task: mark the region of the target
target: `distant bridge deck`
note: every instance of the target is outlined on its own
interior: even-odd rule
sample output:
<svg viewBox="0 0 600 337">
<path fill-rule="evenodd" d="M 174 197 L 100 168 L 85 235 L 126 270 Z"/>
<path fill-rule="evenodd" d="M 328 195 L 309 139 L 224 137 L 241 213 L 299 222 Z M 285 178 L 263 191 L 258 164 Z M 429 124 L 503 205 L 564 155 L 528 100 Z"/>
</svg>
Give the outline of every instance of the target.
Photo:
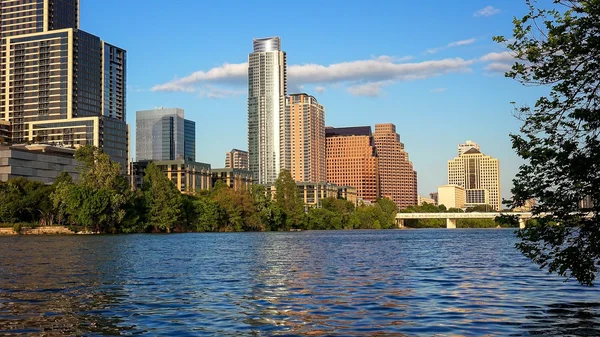
<svg viewBox="0 0 600 337">
<path fill-rule="evenodd" d="M 456 228 L 456 219 L 493 219 L 501 215 L 510 215 L 517 216 L 519 221 L 519 228 L 525 228 L 526 221 L 532 217 L 532 212 L 478 212 L 456 213 L 449 213 L 397 213 L 396 218 L 396 223 L 399 228 L 404 227 L 404 221 L 407 219 L 446 219 L 447 228 Z"/>
</svg>

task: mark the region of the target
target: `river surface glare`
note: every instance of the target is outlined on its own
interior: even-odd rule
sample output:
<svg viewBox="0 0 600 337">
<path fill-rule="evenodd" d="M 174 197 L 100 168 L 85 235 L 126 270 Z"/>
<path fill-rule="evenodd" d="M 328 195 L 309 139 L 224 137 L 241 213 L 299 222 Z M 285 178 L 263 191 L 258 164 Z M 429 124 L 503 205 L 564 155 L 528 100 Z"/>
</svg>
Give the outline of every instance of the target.
<svg viewBox="0 0 600 337">
<path fill-rule="evenodd" d="M 340 231 L 273 233 L 190 234 L 99 236 L 30 236 L 0 237 L 0 335 L 55 336 L 135 335 L 174 336 L 268 336 L 276 335 L 349 336 L 600 336 L 600 292 L 598 288 L 588 288 L 541 271 L 515 249 L 514 230 L 434 230 Z"/>
</svg>

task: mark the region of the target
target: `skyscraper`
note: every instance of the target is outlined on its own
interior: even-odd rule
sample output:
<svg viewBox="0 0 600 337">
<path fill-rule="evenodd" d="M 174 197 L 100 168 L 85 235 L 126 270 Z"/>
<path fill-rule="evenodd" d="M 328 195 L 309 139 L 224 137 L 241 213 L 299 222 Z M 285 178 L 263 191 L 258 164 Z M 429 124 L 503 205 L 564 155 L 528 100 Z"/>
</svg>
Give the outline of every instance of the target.
<svg viewBox="0 0 600 337">
<path fill-rule="evenodd" d="M 396 128 L 394 124 L 389 123 L 385 124 L 376 124 L 373 136 L 379 160 L 379 168 L 380 190 L 381 196 L 391 198 L 400 209 L 418 204 L 417 185 L 417 174 L 408 158 L 408 154 L 404 149 L 404 144 L 400 142 L 400 137 L 396 132 Z"/>
<path fill-rule="evenodd" d="M 104 42 L 100 38 L 79 29 L 79 0 L 1 0 L 0 5 L 1 18 L 0 22 L 2 55 L 0 59 L 0 118 L 11 123 L 11 143 L 17 144 L 33 141 L 74 146 L 89 144 L 100 147 L 114 160 L 125 166 L 128 158 L 128 129 L 125 122 L 126 116 L 125 103 L 126 51 Z"/>
<path fill-rule="evenodd" d="M 233 149 L 226 153 L 225 168 L 232 168 L 239 169 L 248 170 L 248 153 L 249 152 L 237 149 Z"/>
<path fill-rule="evenodd" d="M 292 94 L 286 98 L 286 114 L 290 119 L 290 137 L 291 173 L 296 182 L 326 182 L 326 177 L 325 110 L 323 106 L 312 96 L 302 93 L 300 94 Z"/>
<path fill-rule="evenodd" d="M 327 182 L 336 184 L 340 186 L 351 186 L 356 188 L 357 192 L 357 197 L 367 201 L 374 202 L 380 196 L 379 187 L 378 158 L 370 126 L 356 127 L 336 128 L 326 127 L 326 162 Z"/>
<path fill-rule="evenodd" d="M 178 160 L 182 159 L 190 161 L 195 161 L 195 122 L 184 119 L 184 110 L 177 108 L 159 108 L 151 110 L 136 111 L 136 160 L 141 161 L 152 160 L 156 161 L 173 160 Z"/>
<path fill-rule="evenodd" d="M 285 113 L 285 99 L 287 91 L 286 60 L 286 54 L 281 50 L 280 37 L 253 39 L 253 52 L 249 54 L 248 61 L 248 134 L 249 168 L 253 175 L 253 182 L 261 184 L 271 184 L 276 180 L 280 170 L 290 168 L 290 135 L 289 120 Z"/>
<path fill-rule="evenodd" d="M 459 156 L 463 154 L 467 151 L 473 148 L 480 151 L 480 148 L 478 144 L 469 140 L 468 139 L 465 143 L 461 144 L 458 145 L 458 154 Z"/>
<path fill-rule="evenodd" d="M 489 204 L 496 210 L 501 210 L 500 186 L 500 175 L 499 160 L 481 153 L 479 149 L 473 147 L 454 159 L 448 161 L 448 184 L 452 184 L 461 186 L 465 189 L 466 197 L 465 202 L 466 206 L 484 205 Z"/>
</svg>

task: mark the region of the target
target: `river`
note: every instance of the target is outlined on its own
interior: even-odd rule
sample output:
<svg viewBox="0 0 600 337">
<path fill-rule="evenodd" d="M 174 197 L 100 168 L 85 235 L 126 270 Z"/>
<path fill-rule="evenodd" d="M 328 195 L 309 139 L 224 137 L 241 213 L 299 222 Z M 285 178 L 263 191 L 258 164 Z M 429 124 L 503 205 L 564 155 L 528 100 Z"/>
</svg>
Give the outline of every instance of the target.
<svg viewBox="0 0 600 337">
<path fill-rule="evenodd" d="M 95 236 L 24 236 L 0 237 L 0 335 L 59 336 L 77 335 L 234 336 L 308 335 L 317 336 L 529 336 L 600 336 L 600 291 L 543 272 L 515 250 L 514 230 L 504 229 L 344 231 L 311 231 L 288 233 L 250 233 Z"/>
</svg>

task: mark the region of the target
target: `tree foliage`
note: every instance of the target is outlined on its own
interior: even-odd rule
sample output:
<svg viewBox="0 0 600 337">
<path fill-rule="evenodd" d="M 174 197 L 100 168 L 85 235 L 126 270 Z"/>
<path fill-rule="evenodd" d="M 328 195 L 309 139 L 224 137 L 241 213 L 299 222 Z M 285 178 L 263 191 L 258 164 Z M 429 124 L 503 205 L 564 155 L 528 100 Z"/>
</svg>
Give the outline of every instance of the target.
<svg viewBox="0 0 600 337">
<path fill-rule="evenodd" d="M 181 194 L 172 182 L 154 163 L 150 163 L 144 170 L 144 180 L 142 188 L 146 202 L 147 220 L 147 225 L 151 226 L 154 232 L 158 232 L 163 231 L 168 233 L 172 231 L 179 222 L 182 215 L 182 205 Z"/>
<path fill-rule="evenodd" d="M 600 0 L 554 0 L 552 8 L 538 9 L 535 2 L 527 0 L 529 11 L 524 17 L 514 19 L 513 39 L 509 40 L 503 37 L 495 37 L 496 42 L 505 43 L 517 61 L 505 75 L 525 85 L 536 85 L 548 88 L 548 94 L 539 98 L 533 107 L 527 106 L 517 107 L 516 114 L 523 122 L 520 133 L 511 135 L 513 149 L 525 160 L 514 180 L 512 207 L 523 206 L 528 199 L 535 198 L 537 203 L 532 212 L 540 216 L 517 235 L 521 241 L 516 245 L 524 254 L 540 266 L 565 277 L 575 277 L 581 284 L 592 285 L 597 274 L 600 257 L 600 225 L 598 216 L 600 194 Z M 596 203 L 591 209 L 584 212 L 579 209 L 579 201 L 589 196 Z"/>
</svg>

